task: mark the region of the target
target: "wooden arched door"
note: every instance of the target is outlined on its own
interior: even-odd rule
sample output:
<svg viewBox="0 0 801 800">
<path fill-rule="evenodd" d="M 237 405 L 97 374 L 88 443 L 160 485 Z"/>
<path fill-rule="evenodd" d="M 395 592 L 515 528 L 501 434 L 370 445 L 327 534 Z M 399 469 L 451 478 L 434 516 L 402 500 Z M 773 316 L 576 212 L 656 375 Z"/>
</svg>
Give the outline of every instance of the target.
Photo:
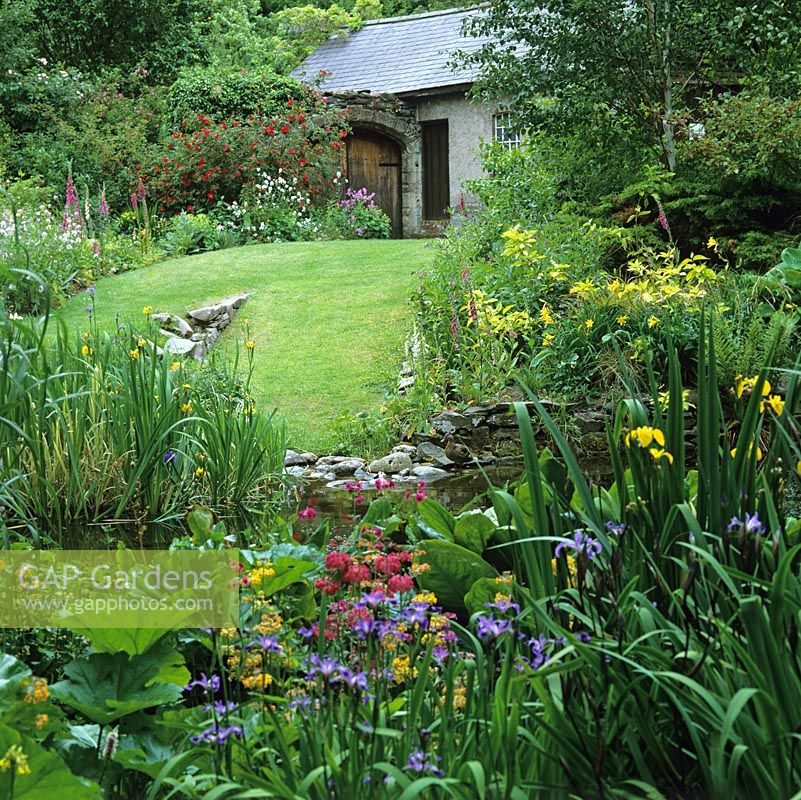
<svg viewBox="0 0 801 800">
<path fill-rule="evenodd" d="M 346 141 L 347 172 L 348 186 L 355 191 L 362 188 L 375 193 L 375 202 L 389 217 L 392 223 L 392 236 L 399 239 L 402 235 L 401 148 L 397 142 L 378 132 L 356 128 Z"/>
</svg>

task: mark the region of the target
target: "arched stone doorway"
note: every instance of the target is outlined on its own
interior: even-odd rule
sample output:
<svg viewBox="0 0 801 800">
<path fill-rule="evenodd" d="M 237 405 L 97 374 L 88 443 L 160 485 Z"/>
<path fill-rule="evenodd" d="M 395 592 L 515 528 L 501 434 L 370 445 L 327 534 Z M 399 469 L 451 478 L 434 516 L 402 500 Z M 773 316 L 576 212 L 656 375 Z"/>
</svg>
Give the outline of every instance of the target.
<svg viewBox="0 0 801 800">
<path fill-rule="evenodd" d="M 355 127 L 346 140 L 346 168 L 349 187 L 355 191 L 364 187 L 370 192 L 375 192 L 375 202 L 390 218 L 392 225 L 392 234 L 394 238 L 401 238 L 403 233 L 402 168 L 402 150 L 398 142 L 380 132 L 364 128 Z"/>
</svg>

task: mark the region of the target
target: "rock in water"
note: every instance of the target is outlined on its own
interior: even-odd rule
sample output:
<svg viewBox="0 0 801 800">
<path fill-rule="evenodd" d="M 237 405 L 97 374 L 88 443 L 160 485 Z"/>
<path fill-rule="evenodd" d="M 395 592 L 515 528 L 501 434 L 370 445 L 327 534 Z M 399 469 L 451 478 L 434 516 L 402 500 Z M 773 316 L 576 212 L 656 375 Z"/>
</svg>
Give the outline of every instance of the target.
<svg viewBox="0 0 801 800">
<path fill-rule="evenodd" d="M 382 473 L 395 475 L 404 471 L 412 469 L 412 461 L 409 455 L 403 452 L 392 452 L 386 456 L 375 460 L 370 463 L 367 470 L 372 473 Z"/>
<path fill-rule="evenodd" d="M 430 442 L 421 442 L 417 447 L 419 459 L 430 461 L 439 466 L 444 467 L 453 465 L 453 460 L 449 458 L 443 448 Z"/>
</svg>

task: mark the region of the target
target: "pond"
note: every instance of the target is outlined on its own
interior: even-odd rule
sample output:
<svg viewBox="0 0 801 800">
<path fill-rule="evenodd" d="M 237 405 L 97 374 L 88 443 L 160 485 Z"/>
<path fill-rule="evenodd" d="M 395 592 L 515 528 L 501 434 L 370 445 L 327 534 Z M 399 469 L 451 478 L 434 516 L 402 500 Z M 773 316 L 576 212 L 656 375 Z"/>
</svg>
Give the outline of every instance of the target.
<svg viewBox="0 0 801 800">
<path fill-rule="evenodd" d="M 354 496 L 341 488 L 332 488 L 324 481 L 296 480 L 287 487 L 286 498 L 279 509 L 251 510 L 241 513 L 223 515 L 229 531 L 238 532 L 261 527 L 271 519 L 273 511 L 277 510 L 285 518 L 294 514 L 298 509 L 310 506 L 316 511 L 318 520 L 328 520 L 332 532 L 342 534 L 351 530 L 376 493 L 370 481 L 364 479 L 362 493 L 368 502 L 358 507 L 353 505 Z M 173 540 L 187 532 L 182 518 L 167 523 L 155 522 L 140 524 L 129 521 L 117 521 L 106 523 L 75 524 L 58 542 L 58 546 L 67 549 L 109 549 L 120 543 L 127 547 L 150 549 L 168 548 Z M 525 467 L 522 460 L 452 474 L 425 486 L 427 495 L 436 499 L 455 514 L 469 505 L 485 508 L 491 505 L 486 493 L 490 486 L 500 487 L 520 479 Z M 607 460 L 584 459 L 579 464 L 591 480 L 602 485 L 610 482 L 610 466 Z M 415 482 L 400 482 L 394 492 L 400 495 L 415 487 Z"/>
</svg>

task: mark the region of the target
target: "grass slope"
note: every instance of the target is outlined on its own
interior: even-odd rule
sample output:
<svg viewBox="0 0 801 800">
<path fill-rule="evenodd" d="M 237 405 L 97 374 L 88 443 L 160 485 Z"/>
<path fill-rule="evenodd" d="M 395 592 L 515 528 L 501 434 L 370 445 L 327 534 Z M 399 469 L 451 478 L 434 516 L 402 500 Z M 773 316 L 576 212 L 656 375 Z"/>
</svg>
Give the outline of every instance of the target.
<svg viewBox="0 0 801 800">
<path fill-rule="evenodd" d="M 141 324 L 143 306 L 150 305 L 156 311 L 179 313 L 245 290 L 252 296 L 231 327 L 225 333 L 217 347 L 231 348 L 244 342 L 247 327 L 255 343 L 255 368 L 252 390 L 261 408 L 276 407 L 286 422 L 293 446 L 323 451 L 332 444 L 331 422 L 339 415 L 377 407 L 381 400 L 380 382 L 398 367 L 406 328 L 406 301 L 416 281 L 415 274 L 429 265 L 432 253 L 422 241 L 367 241 L 295 243 L 249 246 L 165 261 L 146 268 L 101 280 L 96 287 L 97 318 L 101 328 L 113 329 L 117 318 Z M 61 314 L 71 324 L 80 324 L 85 315 L 86 296 L 76 297 Z"/>
</svg>

